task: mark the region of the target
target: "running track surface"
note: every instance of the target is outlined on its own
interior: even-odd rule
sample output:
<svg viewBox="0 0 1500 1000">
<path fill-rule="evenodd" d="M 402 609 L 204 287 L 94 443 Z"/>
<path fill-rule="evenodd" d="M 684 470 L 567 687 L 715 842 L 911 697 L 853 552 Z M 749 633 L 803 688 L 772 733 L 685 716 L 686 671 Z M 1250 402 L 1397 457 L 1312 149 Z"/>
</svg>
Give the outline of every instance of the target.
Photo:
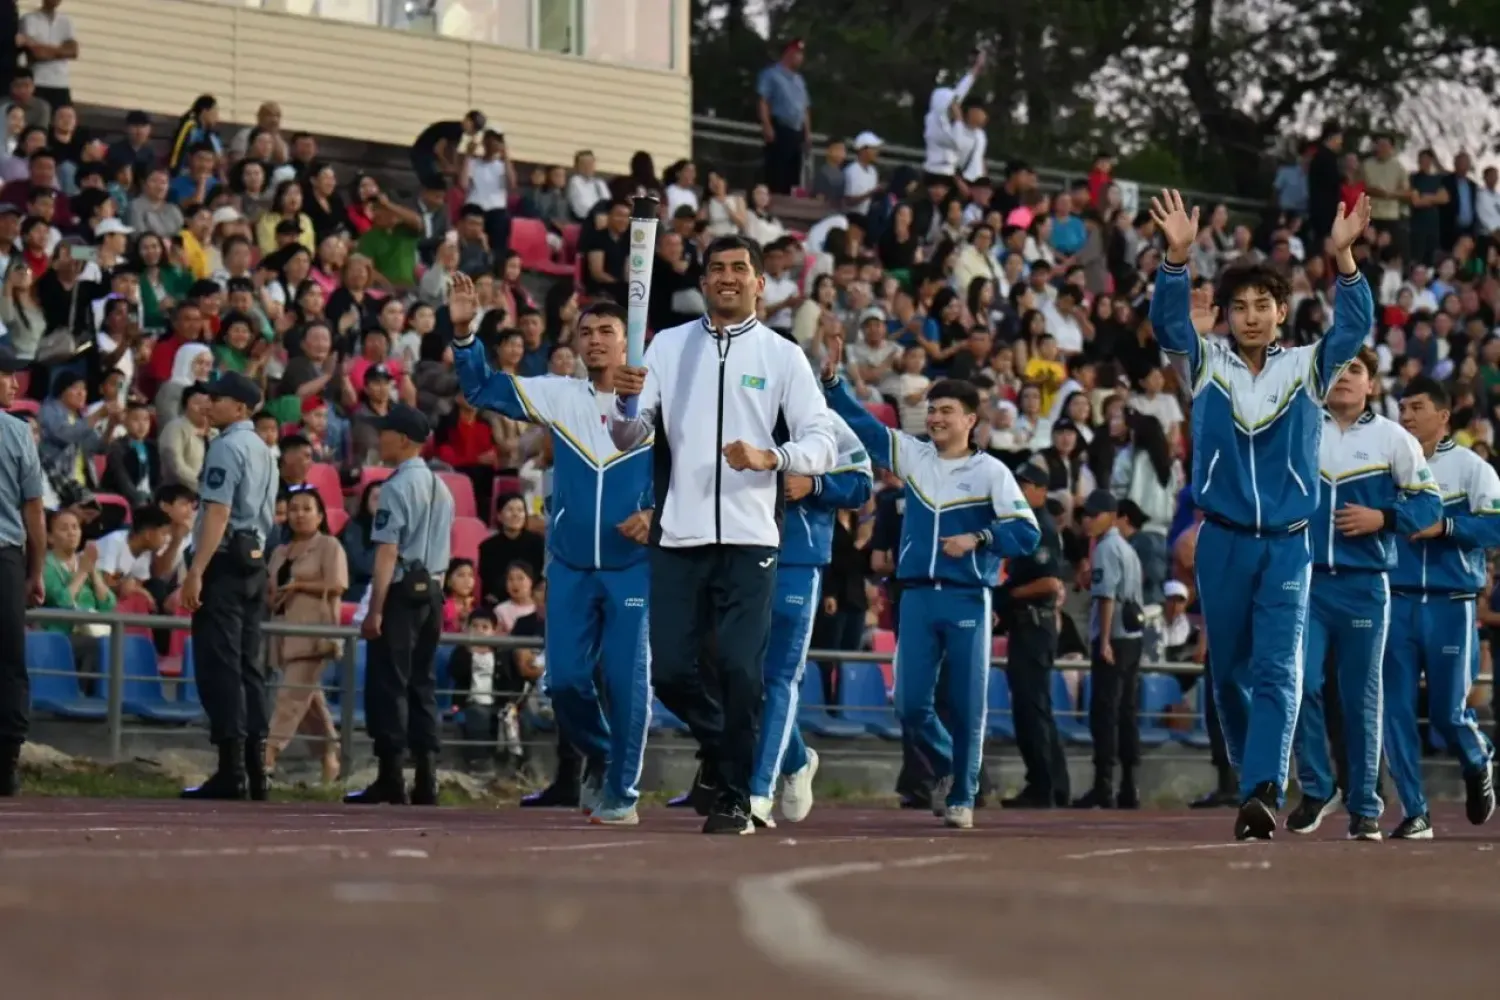
<svg viewBox="0 0 1500 1000">
<path fill-rule="evenodd" d="M 635 829 L 593 829 L 571 812 L 233 804 L 213 807 L 175 802 L 21 799 L 0 805 L 0 959 L 5 995 L 36 1000 L 213 998 L 217 1000 L 588 998 L 843 1000 L 847 998 L 1053 1000 L 1262 997 L 1282 988 L 1368 998 L 1492 992 L 1500 901 L 1500 829 L 1470 827 L 1450 808 L 1436 815 L 1439 839 L 1426 843 L 1347 844 L 1337 815 L 1310 839 L 1280 833 L 1274 844 L 1228 844 L 1231 813 L 981 813 L 974 832 L 945 831 L 926 813 L 820 807 L 805 823 L 740 838 L 704 838 L 692 814 L 652 808 Z"/>
</svg>

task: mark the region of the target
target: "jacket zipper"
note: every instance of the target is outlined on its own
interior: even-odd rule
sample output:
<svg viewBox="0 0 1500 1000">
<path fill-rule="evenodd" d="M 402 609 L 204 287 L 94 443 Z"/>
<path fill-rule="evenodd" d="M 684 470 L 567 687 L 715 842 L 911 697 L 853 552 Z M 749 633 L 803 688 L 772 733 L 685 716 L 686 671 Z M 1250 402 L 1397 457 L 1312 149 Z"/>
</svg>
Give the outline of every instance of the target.
<svg viewBox="0 0 1500 1000">
<path fill-rule="evenodd" d="M 730 339 L 727 332 L 720 331 L 716 346 L 719 356 L 718 387 L 716 435 L 717 444 L 714 489 L 715 523 L 716 543 L 722 544 L 722 511 L 721 506 L 722 472 L 724 464 L 723 449 L 726 362 Z"/>
</svg>

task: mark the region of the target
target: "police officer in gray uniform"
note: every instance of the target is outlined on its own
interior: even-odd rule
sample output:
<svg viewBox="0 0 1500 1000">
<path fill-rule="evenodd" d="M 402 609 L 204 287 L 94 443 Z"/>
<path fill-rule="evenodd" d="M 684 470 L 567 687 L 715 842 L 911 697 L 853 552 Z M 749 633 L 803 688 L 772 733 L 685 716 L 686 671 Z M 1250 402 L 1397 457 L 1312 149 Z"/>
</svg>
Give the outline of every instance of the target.
<svg viewBox="0 0 1500 1000">
<path fill-rule="evenodd" d="M 999 606 L 1003 611 L 1008 631 L 1007 667 L 1017 744 L 1026 769 L 1024 788 L 1016 796 L 1001 801 L 1005 808 L 1050 808 L 1070 802 L 1070 785 L 1064 748 L 1053 714 L 1051 690 L 1057 647 L 1057 596 L 1063 593 L 1062 568 L 1062 544 L 1055 520 L 1046 508 L 1049 479 L 1047 470 L 1028 462 L 1016 472 L 1016 479 L 1037 520 L 1042 538 L 1033 554 L 1009 560 Z"/>
<path fill-rule="evenodd" d="M 255 432 L 251 418 L 262 400 L 258 385 L 241 374 L 231 372 L 208 386 L 211 422 L 220 432 L 207 449 L 199 484 L 199 508 L 193 538 L 191 561 L 182 588 L 182 605 L 193 614 L 192 629 L 197 683 L 219 758 L 218 769 L 204 784 L 181 793 L 187 799 L 266 799 L 264 747 L 268 732 L 268 704 L 262 657 L 261 627 L 266 615 L 267 547 L 272 536 L 279 477 L 273 452 Z"/>
<path fill-rule="evenodd" d="M 25 611 L 27 604 L 40 605 L 43 598 L 42 575 L 46 549 L 45 519 L 42 500 L 43 480 L 37 449 L 28 422 L 0 412 L 0 798 L 19 794 L 18 758 L 29 731 L 30 688 L 25 662 Z M 28 368 L 30 363 L 16 357 L 10 347 L 0 347 L 0 410 L 8 409 L 17 393 L 15 374 Z"/>
<path fill-rule="evenodd" d="M 377 779 L 365 790 L 345 797 L 350 804 L 437 804 L 436 762 L 439 749 L 439 717 L 436 704 L 434 661 L 442 625 L 443 575 L 449 563 L 454 504 L 449 490 L 419 456 L 431 430 L 421 411 L 399 403 L 378 424 L 380 460 L 397 468 L 383 485 L 371 535 L 376 551 L 369 606 L 362 629 L 369 643 L 365 701 L 367 724 L 379 764 Z M 402 769 L 407 749 L 412 752 L 416 779 L 408 800 Z"/>
<path fill-rule="evenodd" d="M 1142 567 L 1134 550 L 1116 528 L 1117 501 L 1111 492 L 1101 489 L 1089 494 L 1083 509 L 1083 523 L 1089 537 L 1097 541 L 1092 556 L 1089 633 L 1092 661 L 1090 715 L 1090 729 L 1094 745 L 1094 782 L 1091 790 L 1073 804 L 1079 808 L 1140 808 L 1134 772 L 1140 761 L 1139 722 L 1139 669 L 1142 653 Z M 1122 772 L 1117 796 L 1114 784 L 1114 772 L 1117 759 Z"/>
</svg>

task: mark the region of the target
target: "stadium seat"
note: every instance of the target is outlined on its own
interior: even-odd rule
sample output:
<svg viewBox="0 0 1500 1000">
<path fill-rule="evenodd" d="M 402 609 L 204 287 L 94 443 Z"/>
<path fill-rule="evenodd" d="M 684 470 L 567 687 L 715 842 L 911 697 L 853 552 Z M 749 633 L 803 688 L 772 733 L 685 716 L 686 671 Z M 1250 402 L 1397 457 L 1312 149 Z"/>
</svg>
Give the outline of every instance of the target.
<svg viewBox="0 0 1500 1000">
<path fill-rule="evenodd" d="M 360 606 L 359 602 L 352 602 L 346 601 L 341 603 L 340 618 L 340 624 L 344 626 L 352 626 Z"/>
<path fill-rule="evenodd" d="M 883 675 L 877 663 L 851 662 L 842 665 L 838 697 L 842 720 L 862 727 L 871 734 L 884 739 L 897 740 L 901 739 L 901 728 L 888 699 Z"/>
<path fill-rule="evenodd" d="M 326 690 L 325 695 L 335 725 L 342 727 L 342 698 L 340 685 L 343 665 L 341 659 L 330 664 L 322 678 L 322 683 Z M 356 704 L 355 721 L 358 728 L 365 727 L 364 693 L 367 671 L 367 642 L 361 639 L 356 641 L 355 668 L 356 681 L 354 695 Z"/>
<path fill-rule="evenodd" d="M 466 474 L 455 472 L 441 472 L 437 475 L 448 488 L 454 500 L 455 517 L 478 518 L 478 513 L 473 482 Z"/>
<path fill-rule="evenodd" d="M 987 737 L 994 740 L 1014 740 L 1016 735 L 1011 697 L 1007 676 L 1003 670 L 992 668 L 988 676 L 987 693 Z"/>
<path fill-rule="evenodd" d="M 360 496 L 368 485 L 373 482 L 381 482 L 393 475 L 394 469 L 383 466 L 373 466 L 367 465 L 361 467 L 358 482 L 344 490 L 344 496 Z"/>
<path fill-rule="evenodd" d="M 128 634 L 124 639 L 123 709 L 126 714 L 151 721 L 186 724 L 196 721 L 203 715 L 202 705 L 195 702 L 169 700 L 165 697 L 154 644 L 150 637 Z M 107 670 L 111 661 L 111 637 L 101 637 L 98 641 L 98 657 Z M 184 671 L 191 669 L 185 662 Z"/>
<path fill-rule="evenodd" d="M 574 269 L 572 265 L 558 262 L 553 259 L 546 226 L 541 220 L 523 217 L 513 217 L 511 221 L 510 248 L 520 255 L 524 269 L 546 275 L 559 277 L 571 275 Z"/>
<path fill-rule="evenodd" d="M 34 415 L 38 414 L 40 409 L 40 403 L 36 400 L 28 398 L 18 398 L 13 400 L 9 408 L 9 412 L 22 412 Z"/>
<path fill-rule="evenodd" d="M 331 535 L 338 536 L 350 520 L 350 516 L 341 504 L 327 507 L 328 530 Z"/>
<path fill-rule="evenodd" d="M 338 469 L 332 465 L 325 463 L 313 463 L 308 469 L 306 482 L 316 488 L 326 508 L 331 512 L 336 508 L 342 510 L 344 496 L 342 483 Z"/>
<path fill-rule="evenodd" d="M 688 732 L 688 727 L 677 717 L 658 699 L 654 699 L 652 706 L 652 712 L 650 728 L 654 731 L 666 731 L 684 733 Z"/>
<path fill-rule="evenodd" d="M 480 544 L 488 538 L 491 533 L 483 521 L 473 517 L 457 517 L 454 521 L 450 537 L 451 557 L 455 559 L 468 559 L 477 563 Z"/>
<path fill-rule="evenodd" d="M 563 262 L 571 266 L 576 262 L 580 243 L 582 226 L 577 223 L 569 223 L 562 227 L 563 248 L 562 255 Z"/>
<path fill-rule="evenodd" d="M 873 632 L 871 648 L 874 652 L 892 654 L 892 662 L 883 662 L 878 665 L 882 673 L 886 690 L 889 694 L 894 692 L 894 656 L 896 649 L 896 639 L 893 631 L 885 629 L 878 629 Z"/>
<path fill-rule="evenodd" d="M 833 717 L 827 709 L 820 670 L 811 664 L 804 672 L 797 711 L 797 720 L 800 727 L 806 732 L 825 737 L 844 738 L 854 738 L 865 734 L 866 727 Z"/>
<path fill-rule="evenodd" d="M 96 498 L 101 506 L 114 506 L 122 508 L 124 512 L 124 519 L 123 524 L 128 525 L 130 521 L 131 503 L 126 497 L 116 494 L 108 493 L 97 493 Z"/>
<path fill-rule="evenodd" d="M 30 681 L 32 705 L 34 709 L 74 719 L 103 719 L 107 713 L 106 700 L 102 697 L 86 697 L 81 694 L 70 638 L 63 633 L 44 631 L 27 631 L 26 636 L 26 663 Z M 100 678 L 97 682 L 101 691 L 106 679 Z"/>
<path fill-rule="evenodd" d="M 1164 725 L 1162 715 L 1173 707 L 1180 698 L 1180 685 L 1174 676 L 1156 673 L 1147 673 L 1140 676 L 1139 723 L 1140 742 L 1142 747 L 1159 747 L 1171 740 L 1171 733 Z"/>
<path fill-rule="evenodd" d="M 454 645 L 443 643 L 438 646 L 434 661 L 434 671 L 437 707 L 440 713 L 445 711 L 453 704 L 453 680 L 449 671 L 450 662 L 456 649 Z"/>
<path fill-rule="evenodd" d="M 896 409 L 886 402 L 870 402 L 865 404 L 865 408 L 885 426 L 889 428 L 899 428 L 899 421 Z"/>
<path fill-rule="evenodd" d="M 1092 738 L 1087 721 L 1087 707 L 1088 701 L 1087 686 L 1081 686 L 1080 695 L 1080 703 L 1085 709 L 1080 715 L 1069 694 L 1066 680 L 1061 671 L 1055 670 L 1052 676 L 1053 713 L 1058 731 L 1065 741 L 1077 745 L 1092 746 Z"/>
</svg>

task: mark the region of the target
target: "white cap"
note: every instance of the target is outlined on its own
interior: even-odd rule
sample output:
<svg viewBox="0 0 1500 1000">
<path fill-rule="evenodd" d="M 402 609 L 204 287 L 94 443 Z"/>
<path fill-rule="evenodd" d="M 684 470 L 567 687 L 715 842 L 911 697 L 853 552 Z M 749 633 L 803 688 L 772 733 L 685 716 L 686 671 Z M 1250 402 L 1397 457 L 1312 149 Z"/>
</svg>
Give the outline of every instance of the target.
<svg viewBox="0 0 1500 1000">
<path fill-rule="evenodd" d="M 1178 580 L 1169 580 L 1163 586 L 1163 593 L 1165 598 L 1179 598 L 1185 600 L 1189 599 L 1189 592 L 1187 586 L 1182 582 Z"/>
<path fill-rule="evenodd" d="M 211 218 L 211 225 L 215 227 L 219 225 L 240 222 L 244 217 L 237 209 L 231 206 L 222 206 L 214 211 Z"/>
<path fill-rule="evenodd" d="M 860 313 L 859 321 L 861 325 L 870 320 L 877 320 L 883 323 L 888 319 L 883 309 L 877 306 L 869 306 Z"/>
<path fill-rule="evenodd" d="M 135 231 L 116 218 L 111 217 L 103 220 L 95 226 L 94 232 L 96 237 L 101 237 L 109 235 L 130 235 Z"/>
<path fill-rule="evenodd" d="M 866 130 L 858 134 L 854 140 L 853 144 L 856 151 L 867 148 L 879 148 L 884 144 L 882 139 L 877 135 L 871 131 Z"/>
</svg>

